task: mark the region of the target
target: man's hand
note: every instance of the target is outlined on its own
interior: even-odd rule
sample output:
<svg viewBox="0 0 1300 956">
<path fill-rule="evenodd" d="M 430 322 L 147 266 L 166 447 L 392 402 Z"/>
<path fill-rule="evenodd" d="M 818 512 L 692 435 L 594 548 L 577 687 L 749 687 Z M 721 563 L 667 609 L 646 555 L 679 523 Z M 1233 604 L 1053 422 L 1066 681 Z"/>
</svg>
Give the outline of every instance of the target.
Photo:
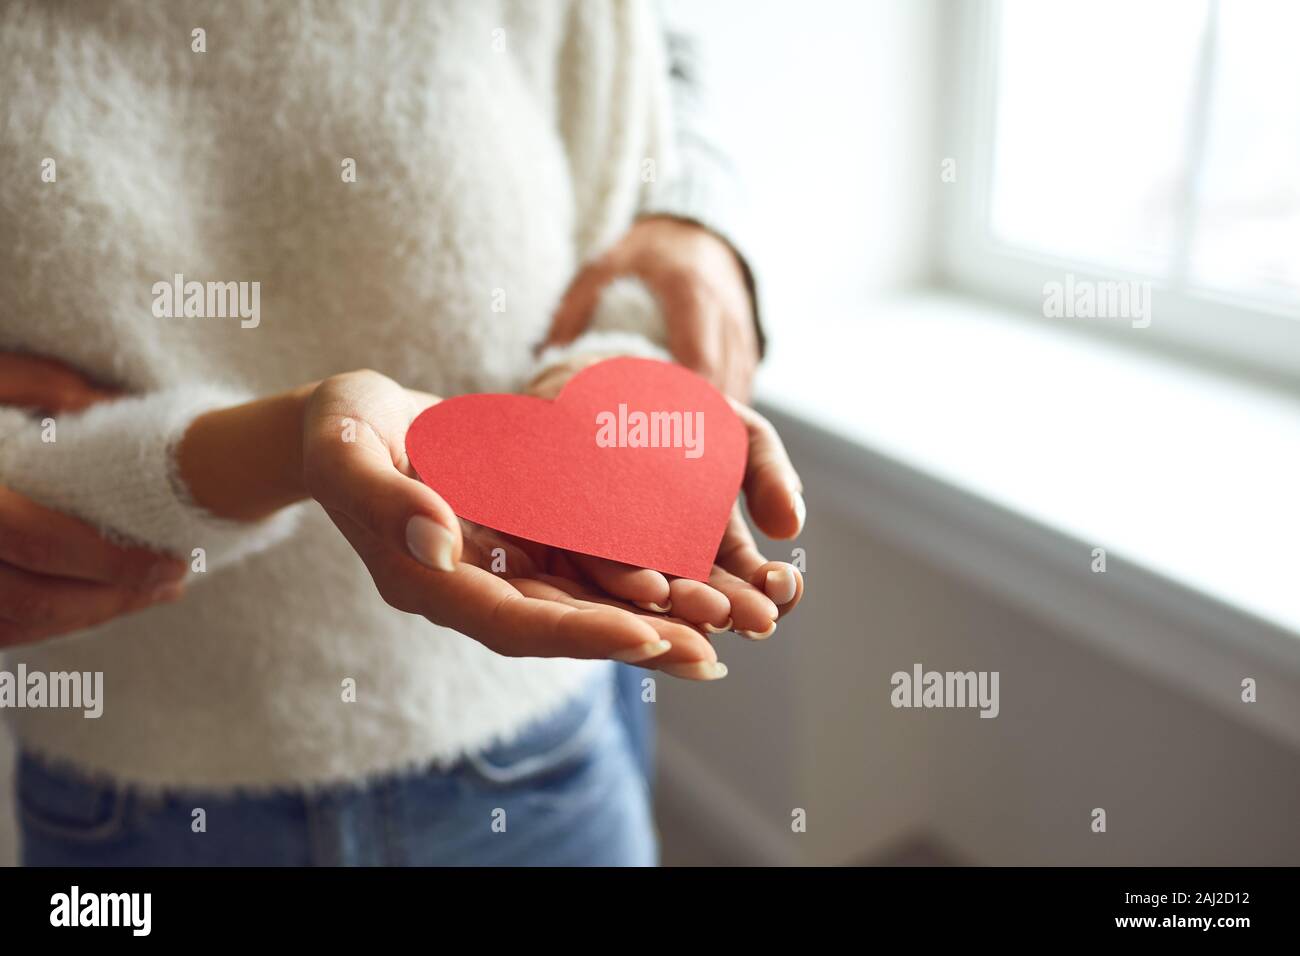
<svg viewBox="0 0 1300 956">
<path fill-rule="evenodd" d="M 106 620 L 156 603 L 176 600 L 181 593 L 185 563 L 138 548 L 123 548 L 109 542 L 89 524 L 43 507 L 10 490 L 0 487 L 0 647 L 30 642 L 94 626 Z M 80 410 L 115 394 L 88 381 L 85 377 L 55 361 L 0 353 L 0 404 L 34 408 L 51 413 Z"/>
<path fill-rule="evenodd" d="M 615 246 L 583 267 L 570 286 L 554 318 L 547 345 L 571 342 L 586 329 L 604 286 L 619 276 L 634 275 L 642 280 L 658 300 L 667 323 L 669 351 L 678 362 L 704 376 L 727 395 L 748 402 L 759 355 L 752 305 L 743 267 L 733 249 L 714 233 L 695 223 L 667 217 L 650 217 L 637 221 Z"/>
</svg>

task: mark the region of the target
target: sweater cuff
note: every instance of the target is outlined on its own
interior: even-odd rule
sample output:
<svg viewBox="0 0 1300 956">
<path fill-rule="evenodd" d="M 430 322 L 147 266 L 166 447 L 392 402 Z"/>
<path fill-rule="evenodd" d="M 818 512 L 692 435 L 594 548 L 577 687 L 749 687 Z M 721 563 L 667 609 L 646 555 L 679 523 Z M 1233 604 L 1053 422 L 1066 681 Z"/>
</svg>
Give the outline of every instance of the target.
<svg viewBox="0 0 1300 956">
<path fill-rule="evenodd" d="M 603 291 L 588 326 L 588 330 L 569 343 L 549 346 L 539 353 L 533 372 L 534 377 L 549 368 L 583 355 L 624 355 L 673 361 L 667 349 L 667 328 L 657 301 L 649 290 L 638 278 L 620 277 L 610 282 Z"/>
<path fill-rule="evenodd" d="M 292 532 L 301 509 L 295 506 L 259 522 L 248 523 L 218 518 L 194 503 L 178 474 L 175 451 L 189 424 L 203 413 L 248 402 L 250 395 L 219 387 L 187 386 L 101 403 L 83 412 L 55 417 L 53 442 L 40 420 L 8 409 L 0 417 L 0 483 L 47 507 L 88 521 L 112 540 L 158 550 L 190 561 L 196 548 L 202 548 L 207 571 L 278 543 Z"/>
</svg>

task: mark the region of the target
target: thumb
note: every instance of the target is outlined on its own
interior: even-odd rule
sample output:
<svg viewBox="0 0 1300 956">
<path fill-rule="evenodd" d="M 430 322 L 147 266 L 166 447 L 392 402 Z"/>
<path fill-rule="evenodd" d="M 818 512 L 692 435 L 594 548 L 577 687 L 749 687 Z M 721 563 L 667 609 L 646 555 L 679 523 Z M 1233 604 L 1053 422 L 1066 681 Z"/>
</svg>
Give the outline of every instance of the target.
<svg viewBox="0 0 1300 956">
<path fill-rule="evenodd" d="M 462 554 L 463 542 L 459 521 L 446 501 L 427 485 L 400 472 L 385 451 L 380 452 L 359 442 L 320 464 L 311 483 L 312 495 L 329 511 L 342 513 L 390 548 L 409 555 L 427 566 L 438 570 L 453 571 Z"/>
<path fill-rule="evenodd" d="M 313 403 L 319 403 L 305 431 L 303 474 L 309 492 L 327 511 L 341 513 L 386 545 L 439 570 L 453 571 L 464 550 L 460 522 L 447 502 L 429 486 L 403 472 L 409 466 L 402 444 L 413 411 L 437 399 L 406 392 L 390 380 L 373 372 L 356 372 L 334 377 L 313 395 Z"/>
<path fill-rule="evenodd" d="M 575 278 L 566 292 L 554 315 L 551 328 L 543 346 L 569 343 L 578 337 L 588 326 L 603 289 L 614 278 L 617 273 L 608 259 L 598 259 L 585 266 Z"/>
<path fill-rule="evenodd" d="M 731 398 L 730 404 L 745 425 L 749 435 L 749 450 L 743 484 L 748 511 L 760 530 L 770 538 L 789 539 L 796 537 L 802 530 L 806 515 L 806 509 L 802 495 L 802 483 L 775 428 L 763 416 Z"/>
</svg>

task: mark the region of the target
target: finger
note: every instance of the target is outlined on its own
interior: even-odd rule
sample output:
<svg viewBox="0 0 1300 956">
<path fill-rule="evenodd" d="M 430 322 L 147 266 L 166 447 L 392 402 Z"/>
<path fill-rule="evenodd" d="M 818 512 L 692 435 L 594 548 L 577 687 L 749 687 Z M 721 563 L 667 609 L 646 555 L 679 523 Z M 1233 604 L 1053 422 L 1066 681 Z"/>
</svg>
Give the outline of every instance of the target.
<svg viewBox="0 0 1300 956">
<path fill-rule="evenodd" d="M 505 579 L 462 562 L 453 573 L 434 572 L 408 562 L 342 512 L 328 512 L 367 567 L 380 595 L 389 605 L 452 629 L 507 657 L 567 657 L 637 662 L 667 651 L 656 631 L 633 615 L 607 607 L 575 607 L 526 596 L 515 584 L 517 579 Z"/>
<path fill-rule="evenodd" d="M 722 361 L 719 337 L 721 315 L 716 305 L 698 282 L 675 274 L 671 279 L 662 279 L 652 276 L 644 278 L 661 304 L 667 326 L 667 349 L 679 363 L 703 376 L 716 386 L 721 387 L 719 375 Z"/>
<path fill-rule="evenodd" d="M 801 599 L 803 591 L 803 577 L 794 566 L 784 562 L 768 561 L 758 550 L 750 531 L 737 507 L 733 510 L 719 550 L 717 564 L 738 578 L 748 582 L 761 591 L 777 606 L 779 614 L 783 615 L 794 608 Z"/>
<path fill-rule="evenodd" d="M 602 593 L 586 591 L 571 580 L 545 575 L 538 578 L 519 579 L 512 582 L 525 596 L 564 604 L 581 610 L 598 610 L 623 614 L 652 631 L 656 636 L 654 644 L 643 645 L 645 653 L 636 655 L 612 655 L 613 659 L 646 667 L 675 666 L 681 665 L 691 671 L 691 665 L 716 660 L 716 655 L 711 646 L 693 629 L 671 619 L 639 611 Z"/>
<path fill-rule="evenodd" d="M 0 618 L 8 623 L 11 638 L 22 632 L 30 639 L 81 630 L 128 612 L 154 604 L 179 599 L 183 590 L 183 585 L 173 583 L 168 590 L 147 595 L 135 590 L 88 582 L 36 574 L 6 565 L 0 565 Z"/>
<path fill-rule="evenodd" d="M 528 597 L 515 586 L 517 579 L 504 579 L 483 569 L 462 563 L 451 573 L 436 573 L 402 559 L 367 530 L 341 512 L 329 514 L 367 566 L 383 600 L 399 610 L 422 615 L 434 623 L 456 630 L 498 653 L 515 657 L 561 657 L 639 661 L 667 651 L 655 630 L 630 613 L 607 607 L 582 608 Z"/>
<path fill-rule="evenodd" d="M 702 582 L 684 578 L 675 578 L 669 582 L 673 615 L 703 628 L 706 633 L 716 633 L 731 629 L 730 601 L 722 592 Z"/>
<path fill-rule="evenodd" d="M 606 256 L 592 262 L 583 267 L 566 292 L 556 311 L 544 345 L 565 344 L 573 340 L 586 329 L 604 288 L 616 275 L 613 260 Z"/>
<path fill-rule="evenodd" d="M 668 579 L 660 572 L 574 552 L 570 559 L 598 586 L 612 596 L 632 603 L 646 610 L 663 613 L 672 609 Z"/>
<path fill-rule="evenodd" d="M 795 608 L 801 600 L 804 592 L 804 582 L 800 571 L 789 563 L 772 561 L 765 563 L 757 569 L 748 580 L 757 588 L 761 589 L 778 607 L 779 616 L 783 616 Z"/>
<path fill-rule="evenodd" d="M 116 585 L 125 588 L 149 590 L 179 581 L 187 571 L 184 562 L 140 548 L 115 546 L 89 524 L 43 506 L 9 489 L 0 487 L 0 562 L 38 574 Z"/>
<path fill-rule="evenodd" d="M 750 639 L 763 639 L 770 636 L 775 631 L 778 609 L 774 602 L 752 584 L 715 565 L 709 579 L 710 585 L 725 594 L 730 602 L 734 631 Z"/>
<path fill-rule="evenodd" d="M 114 392 L 95 385 L 84 376 L 60 362 L 26 355 L 4 354 L 0 356 L 0 404 L 33 407 L 56 412 L 81 410 L 97 402 L 116 397 Z"/>
<path fill-rule="evenodd" d="M 748 384 L 742 373 L 743 367 L 739 357 L 733 354 L 733 347 L 723 347 L 721 365 L 717 386 L 725 395 L 743 403 L 748 403 L 750 398 Z"/>
<path fill-rule="evenodd" d="M 753 380 L 760 358 L 757 323 L 754 313 L 754 303 L 748 283 L 742 283 L 742 288 L 733 289 L 733 296 L 723 298 L 722 351 L 725 367 L 726 394 L 744 403 L 750 402 Z"/>
<path fill-rule="evenodd" d="M 752 393 L 753 381 L 759 359 L 756 339 L 752 332 L 753 317 L 747 312 L 738 320 L 748 324 L 751 331 L 749 335 L 736 335 L 732 325 L 732 336 L 724 340 L 723 353 L 725 365 L 723 380 L 725 384 L 724 393 L 743 403 L 749 403 Z"/>
<path fill-rule="evenodd" d="M 749 580 L 753 572 L 767 560 L 758 550 L 751 532 L 737 504 L 732 510 L 718 550 L 716 564 L 742 580 Z"/>
<path fill-rule="evenodd" d="M 747 507 L 756 524 L 769 537 L 783 539 L 795 538 L 801 531 L 806 515 L 806 509 L 802 495 L 802 484 L 775 429 L 766 419 L 751 409 L 733 400 L 731 405 L 745 424 L 749 434 L 749 453 L 743 485 Z"/>
<path fill-rule="evenodd" d="M 584 602 L 623 609 L 655 628 L 657 632 L 674 643 L 674 651 L 665 657 L 663 662 L 717 661 L 716 652 L 711 643 L 693 625 L 678 618 L 641 610 L 615 598 L 602 591 L 589 589 L 574 581 L 551 575 L 541 575 L 536 580 L 542 584 L 562 591 L 574 599 Z"/>
<path fill-rule="evenodd" d="M 661 656 L 638 664 L 643 667 L 660 671 L 682 679 L 701 681 L 719 680 L 728 674 L 727 666 L 717 659 L 716 651 L 706 638 L 693 628 L 675 619 L 647 614 L 640 617 L 659 634 L 660 638 L 670 643 L 672 649 Z"/>
<path fill-rule="evenodd" d="M 669 651 L 655 630 L 637 616 L 617 607 L 577 606 L 570 602 L 527 596 L 535 578 L 502 580 L 473 566 L 461 565 L 455 573 L 447 576 L 437 585 L 449 605 L 442 609 L 440 622 L 476 639 L 498 652 L 513 656 L 619 660 L 635 664 Z"/>
<path fill-rule="evenodd" d="M 513 542 L 505 540 L 494 532 L 462 522 L 463 549 L 460 561 L 505 577 L 533 577 L 542 570 L 524 550 Z"/>
<path fill-rule="evenodd" d="M 574 553 L 562 551 L 558 549 L 550 549 L 547 560 L 546 574 L 551 576 L 564 578 L 580 584 L 589 584 L 590 580 L 584 572 L 576 566 L 573 560 Z"/>
<path fill-rule="evenodd" d="M 632 663 L 664 672 L 680 678 L 704 681 L 715 680 L 725 676 L 728 668 L 717 660 L 716 651 L 708 640 L 694 628 L 677 619 L 633 610 L 606 595 L 583 591 L 580 586 L 566 579 L 544 576 L 536 581 L 519 583 L 520 587 L 540 595 L 550 594 L 540 588 L 552 587 L 583 603 L 623 609 L 654 629 L 661 639 L 668 642 L 672 647 L 667 652 L 645 661 Z"/>
<path fill-rule="evenodd" d="M 719 302 L 709 310 L 711 326 L 710 337 L 713 341 L 713 353 L 716 357 L 712 382 L 723 394 L 742 401 L 747 401 L 747 396 L 736 390 L 733 370 L 740 357 L 732 354 L 733 345 L 731 323 L 735 320 Z"/>
</svg>

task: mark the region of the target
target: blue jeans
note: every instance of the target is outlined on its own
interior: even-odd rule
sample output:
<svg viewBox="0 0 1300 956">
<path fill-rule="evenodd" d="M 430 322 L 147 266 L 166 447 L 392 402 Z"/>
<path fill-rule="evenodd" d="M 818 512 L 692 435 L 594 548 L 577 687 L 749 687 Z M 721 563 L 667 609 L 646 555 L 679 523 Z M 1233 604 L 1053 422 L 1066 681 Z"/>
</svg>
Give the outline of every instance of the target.
<svg viewBox="0 0 1300 956">
<path fill-rule="evenodd" d="M 626 664 L 616 664 L 616 690 L 615 697 L 621 719 L 626 726 L 633 755 L 648 785 L 653 791 L 656 733 L 654 704 L 643 699 L 643 681 L 648 677 L 656 676 L 644 669 Z"/>
<path fill-rule="evenodd" d="M 526 729 L 515 741 L 466 757 L 452 767 L 309 792 L 260 795 L 181 794 L 156 796 L 53 769 L 29 755 L 20 755 L 17 784 L 24 865 L 200 865 L 654 865 L 658 858 L 646 783 L 618 706 L 615 680 L 603 678 L 553 716 Z"/>
</svg>

